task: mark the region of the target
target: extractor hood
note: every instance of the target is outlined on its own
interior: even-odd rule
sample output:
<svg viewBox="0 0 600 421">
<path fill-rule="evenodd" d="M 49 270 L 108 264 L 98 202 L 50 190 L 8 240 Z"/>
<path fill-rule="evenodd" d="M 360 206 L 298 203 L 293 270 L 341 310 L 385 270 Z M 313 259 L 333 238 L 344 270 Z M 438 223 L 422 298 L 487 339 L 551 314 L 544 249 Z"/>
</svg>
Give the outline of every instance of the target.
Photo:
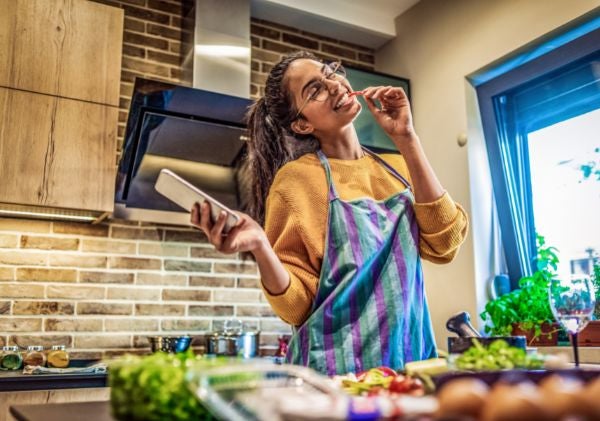
<svg viewBox="0 0 600 421">
<path fill-rule="evenodd" d="M 135 83 L 117 178 L 114 217 L 119 218 L 180 225 L 189 223 L 189 213 L 155 192 L 154 184 L 162 167 L 170 169 L 233 209 L 242 209 L 245 199 L 240 187 L 244 182 L 243 157 L 245 153 L 245 130 L 244 116 L 251 103 L 249 99 L 250 79 L 250 3 L 246 0 L 198 0 L 184 2 L 188 8 L 184 24 L 184 79 L 190 86 L 182 86 L 138 78 Z"/>
</svg>

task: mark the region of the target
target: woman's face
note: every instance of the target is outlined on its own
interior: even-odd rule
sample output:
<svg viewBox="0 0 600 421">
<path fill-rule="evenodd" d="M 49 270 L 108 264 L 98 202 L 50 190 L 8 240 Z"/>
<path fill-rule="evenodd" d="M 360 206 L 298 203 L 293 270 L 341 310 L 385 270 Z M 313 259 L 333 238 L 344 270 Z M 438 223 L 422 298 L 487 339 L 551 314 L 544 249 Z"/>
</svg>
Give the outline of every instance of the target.
<svg viewBox="0 0 600 421">
<path fill-rule="evenodd" d="M 337 131 L 351 123 L 360 111 L 361 106 L 355 97 L 348 97 L 348 93 L 352 91 L 351 87 L 347 79 L 336 75 L 331 77 L 329 69 L 322 63 L 309 59 L 298 59 L 291 63 L 286 73 L 286 78 L 291 97 L 296 109 L 302 108 L 301 115 L 296 119 L 302 124 L 292 124 L 296 132 L 298 127 L 308 127 L 314 129 L 312 133 L 316 134 Z M 306 100 L 319 84 L 323 85 L 327 94 L 322 95 L 322 100 Z"/>
</svg>

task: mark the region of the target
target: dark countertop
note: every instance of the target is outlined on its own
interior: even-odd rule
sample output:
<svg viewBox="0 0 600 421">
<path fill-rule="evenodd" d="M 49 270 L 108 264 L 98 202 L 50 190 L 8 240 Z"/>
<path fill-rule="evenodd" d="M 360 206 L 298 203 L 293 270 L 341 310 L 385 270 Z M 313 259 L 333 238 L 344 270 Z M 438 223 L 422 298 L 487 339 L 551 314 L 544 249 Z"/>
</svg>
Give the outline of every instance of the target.
<svg viewBox="0 0 600 421">
<path fill-rule="evenodd" d="M 83 373 L 57 374 L 23 374 L 21 369 L 14 371 L 0 371 L 0 392 L 58 389 L 88 388 L 103 387 L 107 387 L 108 383 L 106 373 L 97 374 Z M 69 367 L 85 367 L 98 362 L 98 361 L 79 360 L 72 363 Z"/>
<path fill-rule="evenodd" d="M 58 404 L 30 405 L 18 405 L 10 407 L 10 414 L 18 421 L 79 421 L 83 419 L 87 421 L 115 421 L 110 412 L 110 404 L 107 400 L 103 402 L 62 403 Z"/>
</svg>

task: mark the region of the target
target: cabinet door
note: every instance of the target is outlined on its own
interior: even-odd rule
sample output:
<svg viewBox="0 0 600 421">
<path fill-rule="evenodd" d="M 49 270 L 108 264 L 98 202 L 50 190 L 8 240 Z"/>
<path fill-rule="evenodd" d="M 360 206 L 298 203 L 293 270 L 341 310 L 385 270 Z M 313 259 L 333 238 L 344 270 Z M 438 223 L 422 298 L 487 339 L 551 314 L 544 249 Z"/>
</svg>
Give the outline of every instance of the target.
<svg viewBox="0 0 600 421">
<path fill-rule="evenodd" d="M 9 89 L 0 88 L 0 190 L 0 202 L 111 212 L 113 208 L 116 167 L 115 158 L 118 108 L 114 107 Z"/>
<path fill-rule="evenodd" d="M 0 0 L 0 86 L 118 106 L 123 24 L 123 10 L 84 0 Z"/>
</svg>

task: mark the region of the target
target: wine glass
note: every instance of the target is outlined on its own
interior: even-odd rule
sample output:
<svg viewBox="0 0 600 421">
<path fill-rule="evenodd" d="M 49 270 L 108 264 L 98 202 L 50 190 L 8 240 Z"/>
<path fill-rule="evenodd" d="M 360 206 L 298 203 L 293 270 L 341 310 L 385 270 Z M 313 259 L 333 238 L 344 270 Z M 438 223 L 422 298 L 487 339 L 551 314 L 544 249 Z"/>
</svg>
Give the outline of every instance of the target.
<svg viewBox="0 0 600 421">
<path fill-rule="evenodd" d="M 571 336 L 574 354 L 575 366 L 579 366 L 578 346 L 577 342 L 578 332 L 585 328 L 589 321 L 594 310 L 595 302 L 595 292 L 594 287 L 590 279 L 587 275 L 574 275 L 567 279 L 551 279 L 549 289 L 549 298 L 552 311 L 556 319 L 568 332 Z"/>
</svg>

